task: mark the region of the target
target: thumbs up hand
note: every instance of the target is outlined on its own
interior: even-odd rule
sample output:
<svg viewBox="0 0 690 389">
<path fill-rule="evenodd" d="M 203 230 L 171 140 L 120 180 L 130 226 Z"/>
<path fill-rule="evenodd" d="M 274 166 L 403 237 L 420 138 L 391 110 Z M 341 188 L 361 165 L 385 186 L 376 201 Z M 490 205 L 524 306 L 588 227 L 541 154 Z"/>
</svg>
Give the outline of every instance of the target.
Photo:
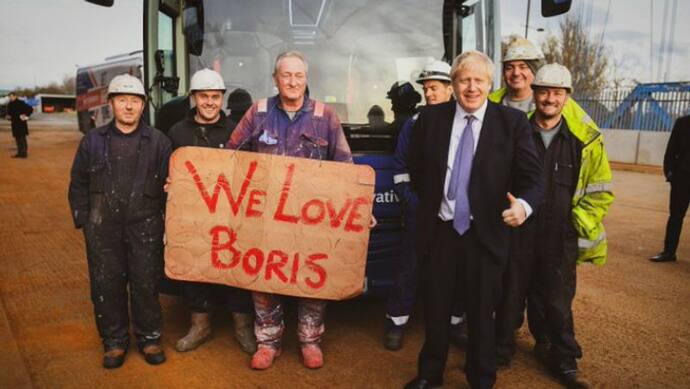
<svg viewBox="0 0 690 389">
<path fill-rule="evenodd" d="M 525 221 L 526 217 L 526 213 L 525 209 L 521 203 L 509 192 L 507 194 L 507 198 L 510 203 L 510 207 L 502 212 L 503 222 L 512 227 L 518 227 Z"/>
</svg>

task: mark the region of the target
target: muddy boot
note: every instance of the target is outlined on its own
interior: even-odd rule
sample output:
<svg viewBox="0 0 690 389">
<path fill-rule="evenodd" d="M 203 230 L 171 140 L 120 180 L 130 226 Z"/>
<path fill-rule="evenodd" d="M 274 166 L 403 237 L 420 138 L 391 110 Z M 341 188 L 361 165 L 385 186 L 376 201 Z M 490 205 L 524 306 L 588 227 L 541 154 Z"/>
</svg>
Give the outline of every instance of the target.
<svg viewBox="0 0 690 389">
<path fill-rule="evenodd" d="M 126 349 L 120 348 L 113 348 L 105 352 L 103 359 L 103 367 L 108 369 L 112 369 L 117 368 L 123 365 L 124 361 L 125 361 Z"/>
<path fill-rule="evenodd" d="M 210 317 L 210 313 L 191 313 L 191 326 L 187 334 L 176 343 L 176 350 L 180 352 L 184 352 L 192 350 L 196 348 L 208 340 L 211 334 Z"/>
<path fill-rule="evenodd" d="M 156 343 L 150 343 L 148 344 L 143 344 L 138 346 L 140 352 L 144 357 L 146 362 L 151 365 L 156 365 L 164 363 L 166 359 L 164 352 L 160 344 Z"/>
<path fill-rule="evenodd" d="M 233 312 L 232 315 L 234 323 L 234 336 L 243 351 L 251 355 L 255 353 L 257 350 L 256 340 L 254 330 L 254 315 L 249 313 Z"/>
<path fill-rule="evenodd" d="M 304 344 L 301 346 L 301 350 L 305 367 L 312 369 L 317 369 L 322 367 L 324 363 L 323 358 L 323 354 L 318 344 Z"/>
<path fill-rule="evenodd" d="M 259 370 L 263 370 L 267 369 L 271 367 L 274 359 L 281 355 L 281 348 L 276 349 L 272 347 L 268 346 L 262 346 L 257 349 L 259 350 L 253 355 L 250 365 L 252 369 Z"/>
</svg>

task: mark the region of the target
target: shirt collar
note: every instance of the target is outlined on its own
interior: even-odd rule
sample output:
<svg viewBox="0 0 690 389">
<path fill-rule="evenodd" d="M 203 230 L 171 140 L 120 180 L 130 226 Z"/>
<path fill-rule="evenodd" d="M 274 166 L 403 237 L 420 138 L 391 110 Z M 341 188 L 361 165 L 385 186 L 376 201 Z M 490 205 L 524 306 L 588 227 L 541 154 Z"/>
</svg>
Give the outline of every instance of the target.
<svg viewBox="0 0 690 389">
<path fill-rule="evenodd" d="M 556 131 L 555 136 L 561 136 L 565 138 L 565 139 L 569 139 L 570 135 L 570 132 L 568 127 L 564 115 L 559 122 L 551 131 Z M 543 130 L 537 125 L 533 114 L 531 118 L 530 116 L 530 121 L 533 127 L 535 133 L 539 133 Z"/>
<path fill-rule="evenodd" d="M 312 100 L 310 99 L 309 92 L 307 91 L 304 96 L 304 100 L 302 105 L 300 109 L 295 112 L 309 112 L 313 110 L 314 109 L 313 105 L 314 105 Z M 273 101 L 273 105 L 284 111 L 284 110 L 281 103 L 279 94 L 272 96 Z"/>
<path fill-rule="evenodd" d="M 151 128 L 145 124 L 142 116 L 139 121 L 136 131 L 141 130 L 141 136 L 148 138 L 152 137 L 151 136 Z M 115 128 L 115 119 L 113 118 L 108 124 L 104 126 L 99 128 L 99 130 L 102 135 L 106 135 L 108 131 L 120 131 Z"/>
<path fill-rule="evenodd" d="M 477 121 L 481 123 L 484 119 L 488 105 L 488 99 L 487 98 L 479 109 L 474 112 L 470 114 L 466 112 L 458 102 L 456 102 L 456 115 L 460 115 L 461 118 L 465 118 L 465 116 L 470 115 L 474 116 Z"/>
</svg>

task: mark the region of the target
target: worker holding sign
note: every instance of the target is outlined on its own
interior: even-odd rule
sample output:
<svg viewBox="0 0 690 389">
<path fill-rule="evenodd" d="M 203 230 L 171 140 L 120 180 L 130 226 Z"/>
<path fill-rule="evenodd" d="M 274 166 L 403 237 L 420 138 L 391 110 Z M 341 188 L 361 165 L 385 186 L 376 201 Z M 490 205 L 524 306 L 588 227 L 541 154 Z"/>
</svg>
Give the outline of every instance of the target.
<svg viewBox="0 0 690 389">
<path fill-rule="evenodd" d="M 245 290 L 207 283 L 197 282 L 183 282 L 182 287 L 190 309 L 190 327 L 186 335 L 177 341 L 175 348 L 180 352 L 194 350 L 209 339 L 212 333 L 210 313 L 214 305 L 214 296 L 222 302 L 223 307 L 231 311 L 234 324 L 234 336 L 243 351 L 252 354 L 256 351 L 256 347 L 253 330 L 253 306 L 249 293 Z M 223 148 L 234 127 L 226 117 L 221 108 L 225 86 L 222 76 L 216 71 L 209 69 L 201 69 L 192 75 L 190 89 L 190 97 L 195 104 L 194 108 L 187 113 L 187 117 L 173 126 L 168 133 L 174 150 L 186 146 L 193 146 L 211 148 Z"/>
<path fill-rule="evenodd" d="M 289 51 L 278 55 L 275 64 L 273 78 L 279 92 L 277 96 L 259 100 L 249 109 L 236 128 L 227 144 L 229 149 L 240 149 L 278 155 L 344 162 L 352 162 L 351 152 L 338 118 L 333 109 L 321 102 L 310 99 L 306 91 L 308 66 L 305 57 L 297 51 Z M 258 348 L 251 361 L 251 368 L 262 370 L 269 368 L 274 360 L 281 352 L 281 340 L 284 329 L 282 300 L 280 296 L 271 293 L 253 292 L 256 317 L 255 326 Z M 324 329 L 325 300 L 304 298 L 298 298 L 298 334 L 305 366 L 314 369 L 323 367 L 323 355 L 319 345 Z"/>
</svg>

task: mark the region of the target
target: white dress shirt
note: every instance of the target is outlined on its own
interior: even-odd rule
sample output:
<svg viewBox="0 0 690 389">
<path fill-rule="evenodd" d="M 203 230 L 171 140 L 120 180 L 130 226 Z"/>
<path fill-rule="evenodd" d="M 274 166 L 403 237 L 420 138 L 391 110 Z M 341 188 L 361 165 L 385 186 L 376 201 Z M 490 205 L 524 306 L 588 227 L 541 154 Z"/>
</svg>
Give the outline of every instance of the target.
<svg viewBox="0 0 690 389">
<path fill-rule="evenodd" d="M 444 185 L 443 197 L 438 214 L 439 218 L 445 221 L 454 220 L 455 200 L 450 200 L 447 195 L 453 166 L 456 154 L 462 135 L 467 124 L 467 116 L 471 114 L 474 118 L 472 126 L 474 145 L 474 153 L 476 151 L 488 104 L 486 99 L 482 106 L 473 113 L 467 113 L 456 101 L 456 109 L 453 121 L 447 161 L 447 168 Z M 523 205 L 527 218 L 531 215 L 532 209 L 528 203 L 519 197 L 517 200 Z"/>
</svg>

